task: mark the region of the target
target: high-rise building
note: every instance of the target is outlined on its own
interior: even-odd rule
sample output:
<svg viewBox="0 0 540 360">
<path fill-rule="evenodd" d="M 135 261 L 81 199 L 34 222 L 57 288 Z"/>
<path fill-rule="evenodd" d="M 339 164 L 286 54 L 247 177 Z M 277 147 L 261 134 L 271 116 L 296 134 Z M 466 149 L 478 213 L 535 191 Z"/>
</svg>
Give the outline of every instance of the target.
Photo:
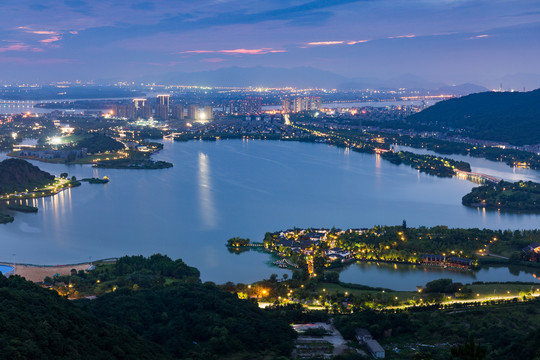
<svg viewBox="0 0 540 360">
<path fill-rule="evenodd" d="M 262 98 L 260 97 L 249 97 L 245 99 L 246 107 L 246 113 L 249 114 L 261 114 L 262 112 Z"/>
<path fill-rule="evenodd" d="M 258 97 L 247 97 L 246 99 L 236 100 L 231 100 L 229 103 L 229 114 L 243 115 L 262 114 L 262 98 Z"/>
<path fill-rule="evenodd" d="M 141 117 L 145 119 L 150 119 L 148 118 L 152 117 L 152 105 L 148 102 L 146 102 L 142 108 L 141 111 Z"/>
<path fill-rule="evenodd" d="M 184 120 L 184 106 L 181 104 L 177 104 L 172 107 L 172 118 L 176 120 Z"/>
<path fill-rule="evenodd" d="M 310 96 L 310 110 L 319 110 L 321 107 L 321 97 L 312 96 L 311 98 Z"/>
<path fill-rule="evenodd" d="M 212 106 L 204 106 L 201 110 L 200 108 L 199 116 L 198 120 L 211 120 L 213 116 L 213 110 Z"/>
<path fill-rule="evenodd" d="M 198 119 L 199 105 L 195 104 L 191 104 L 187 106 L 188 114 L 188 118 L 191 120 L 196 120 Z"/>
<path fill-rule="evenodd" d="M 308 111 L 319 110 L 321 106 L 321 98 L 319 97 L 312 96 L 310 97 L 298 97 L 294 98 L 293 103 L 293 112 L 299 112 Z"/>
<path fill-rule="evenodd" d="M 287 98 L 282 100 L 282 112 L 285 113 L 290 113 L 291 111 L 291 103 L 290 99 Z"/>
<path fill-rule="evenodd" d="M 169 116 L 170 95 L 158 95 L 157 98 L 156 109 L 155 114 L 157 118 L 164 120 L 168 120 Z"/>
<path fill-rule="evenodd" d="M 137 118 L 146 118 L 148 117 L 144 116 L 144 109 L 147 103 L 147 99 L 142 99 L 138 98 L 140 99 L 133 99 L 133 105 L 134 105 L 136 110 L 136 114 Z"/>
<path fill-rule="evenodd" d="M 115 117 L 129 119 L 127 120 L 132 120 L 136 119 L 136 110 L 134 105 L 132 104 L 128 104 L 130 105 L 114 105 L 113 110 L 113 114 Z"/>
<path fill-rule="evenodd" d="M 307 98 L 301 97 L 295 97 L 293 101 L 293 112 L 299 113 L 297 112 L 307 111 L 307 107 L 308 103 Z"/>
</svg>

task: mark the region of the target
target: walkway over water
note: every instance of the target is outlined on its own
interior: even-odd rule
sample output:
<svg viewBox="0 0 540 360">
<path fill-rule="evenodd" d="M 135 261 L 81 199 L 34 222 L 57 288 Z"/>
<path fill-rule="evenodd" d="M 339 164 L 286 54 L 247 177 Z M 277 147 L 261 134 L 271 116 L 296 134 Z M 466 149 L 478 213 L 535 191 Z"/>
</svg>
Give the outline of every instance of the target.
<svg viewBox="0 0 540 360">
<path fill-rule="evenodd" d="M 495 185 L 502 181 L 501 179 L 486 174 L 469 172 L 454 169 L 455 172 L 458 177 L 467 179 L 477 183 L 486 183 Z"/>
</svg>

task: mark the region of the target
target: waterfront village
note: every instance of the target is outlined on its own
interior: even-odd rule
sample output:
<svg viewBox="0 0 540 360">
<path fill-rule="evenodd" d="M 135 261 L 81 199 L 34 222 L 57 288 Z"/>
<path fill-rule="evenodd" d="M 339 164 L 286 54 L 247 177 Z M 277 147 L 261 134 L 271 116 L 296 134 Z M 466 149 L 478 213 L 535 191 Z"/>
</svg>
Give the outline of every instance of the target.
<svg viewBox="0 0 540 360">
<path fill-rule="evenodd" d="M 267 232 L 262 243 L 236 237 L 228 240 L 227 245 L 232 252 L 240 252 L 245 248 L 263 249 L 280 258 L 273 264 L 283 268 L 298 269 L 306 271 L 311 277 L 324 274 L 326 270 L 338 269 L 353 261 L 380 261 L 442 267 L 447 269 L 469 271 L 491 263 L 496 260 L 501 265 L 510 265 L 515 262 L 538 263 L 540 247 L 538 242 L 530 242 L 537 239 L 539 233 L 535 230 L 518 231 L 479 229 L 462 229 L 443 226 L 409 228 L 404 220 L 402 226 L 376 226 L 372 228 L 352 228 L 345 230 L 340 229 L 312 228 L 303 229 L 295 228 L 271 233 Z"/>
<path fill-rule="evenodd" d="M 473 260 L 456 256 L 446 256 L 446 254 L 423 254 L 419 256 L 415 253 L 391 254 L 390 247 L 397 248 L 397 242 L 392 245 L 385 245 L 381 247 L 355 246 L 345 239 L 352 238 L 368 240 L 363 244 L 370 243 L 369 238 L 374 237 L 380 238 L 387 230 L 383 229 L 353 228 L 345 230 L 337 229 L 313 228 L 315 229 L 289 229 L 270 236 L 265 236 L 264 247 L 274 252 L 283 259 L 276 262 L 279 267 L 299 267 L 289 260 L 293 255 L 305 257 L 309 273 L 316 274 L 314 267 L 314 260 L 320 257 L 324 260 L 324 267 L 335 267 L 356 260 L 382 260 L 415 263 L 420 263 L 426 265 L 448 267 L 463 269 L 470 269 L 473 264 Z M 398 231 L 397 235 L 401 241 L 405 241 L 405 231 Z"/>
</svg>

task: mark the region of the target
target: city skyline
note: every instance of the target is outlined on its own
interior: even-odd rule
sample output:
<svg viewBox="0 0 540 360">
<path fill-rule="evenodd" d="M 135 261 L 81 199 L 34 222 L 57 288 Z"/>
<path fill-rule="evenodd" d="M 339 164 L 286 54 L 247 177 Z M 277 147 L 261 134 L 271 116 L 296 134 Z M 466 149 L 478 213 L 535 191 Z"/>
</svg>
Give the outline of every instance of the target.
<svg viewBox="0 0 540 360">
<path fill-rule="evenodd" d="M 247 4 L 237 1 L 174 2 L 166 1 L 139 2 L 117 1 L 113 2 L 69 0 L 61 2 L 43 1 L 39 3 L 31 1 L 16 2 L 9 0 L 2 4 L 0 56 L 3 82 L 28 81 L 148 81 L 165 77 L 169 74 L 201 72 L 234 67 L 312 68 L 334 73 L 347 79 L 368 78 L 383 79 L 419 77 L 431 82 L 453 84 L 472 82 L 495 88 L 502 81 L 515 88 L 540 86 L 540 74 L 535 66 L 539 59 L 540 7 L 535 1 L 413 1 L 405 3 L 392 0 L 376 1 L 279 1 L 268 3 L 257 1 Z"/>
</svg>

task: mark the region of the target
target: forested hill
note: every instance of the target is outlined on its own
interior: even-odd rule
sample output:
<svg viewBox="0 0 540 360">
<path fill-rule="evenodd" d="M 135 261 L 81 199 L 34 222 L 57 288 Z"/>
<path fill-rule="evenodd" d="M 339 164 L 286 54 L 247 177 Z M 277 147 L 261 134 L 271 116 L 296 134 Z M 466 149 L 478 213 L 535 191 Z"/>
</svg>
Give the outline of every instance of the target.
<svg viewBox="0 0 540 360">
<path fill-rule="evenodd" d="M 540 143 L 540 89 L 528 92 L 483 92 L 440 102 L 420 112 L 409 117 L 408 120 L 414 124 L 439 125 L 446 128 L 465 129 L 465 135 L 474 138 L 506 142 L 517 145 L 532 144 Z"/>
<path fill-rule="evenodd" d="M 69 301 L 59 296 L 56 292 L 44 289 L 18 276 L 7 278 L 0 275 L 0 351 L 2 359 L 173 359 L 160 346 L 142 338 L 132 331 L 105 322 L 84 312 Z"/>
<path fill-rule="evenodd" d="M 0 162 L 0 194 L 16 191 L 23 191 L 31 187 L 41 186 L 54 180 L 54 176 L 47 172 L 41 170 L 37 167 L 24 160 L 16 159 L 8 159 Z"/>
<path fill-rule="evenodd" d="M 95 269 L 89 272 L 72 270 L 72 274 L 45 279 L 45 283 L 51 283 L 52 289 L 44 289 L 15 275 L 7 279 L 0 274 L 0 359 L 188 359 L 195 360 L 248 359 L 252 360 L 287 359 L 293 348 L 296 334 L 284 315 L 259 308 L 257 304 L 221 289 L 211 283 L 201 284 L 198 270 L 185 264 L 181 259 L 175 260 L 156 253 L 148 258 L 140 256 L 126 256 L 113 263 L 97 263 Z M 66 296 L 66 289 L 77 289 L 73 296 L 86 291 L 100 296 L 95 300 L 83 299 L 71 301 L 59 296 L 56 291 Z"/>
</svg>

